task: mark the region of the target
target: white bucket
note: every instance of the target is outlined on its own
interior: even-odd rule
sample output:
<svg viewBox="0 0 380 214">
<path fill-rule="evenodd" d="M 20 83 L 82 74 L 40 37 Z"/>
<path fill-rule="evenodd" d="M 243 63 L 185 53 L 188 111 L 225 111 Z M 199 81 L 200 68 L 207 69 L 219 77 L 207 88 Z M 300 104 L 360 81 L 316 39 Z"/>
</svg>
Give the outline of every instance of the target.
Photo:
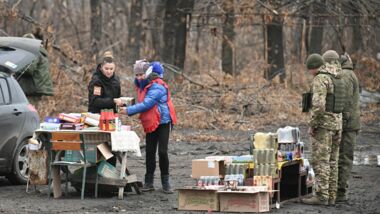
<svg viewBox="0 0 380 214">
<path fill-rule="evenodd" d="M 33 144 L 29 143 L 28 145 L 28 149 L 31 150 L 39 150 L 39 144 Z"/>
</svg>

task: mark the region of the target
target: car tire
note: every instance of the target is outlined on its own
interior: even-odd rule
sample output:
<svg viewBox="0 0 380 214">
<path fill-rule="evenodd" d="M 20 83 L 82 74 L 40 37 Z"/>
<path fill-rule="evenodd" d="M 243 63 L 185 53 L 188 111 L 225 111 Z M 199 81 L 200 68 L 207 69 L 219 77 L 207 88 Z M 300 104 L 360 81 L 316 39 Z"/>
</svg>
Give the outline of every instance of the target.
<svg viewBox="0 0 380 214">
<path fill-rule="evenodd" d="M 9 181 L 13 184 L 15 185 L 22 184 L 26 184 L 27 182 L 27 177 L 29 169 L 28 160 L 27 144 L 27 140 L 23 140 L 18 146 L 16 150 L 15 157 L 14 155 L 12 166 L 12 173 L 6 176 Z"/>
</svg>

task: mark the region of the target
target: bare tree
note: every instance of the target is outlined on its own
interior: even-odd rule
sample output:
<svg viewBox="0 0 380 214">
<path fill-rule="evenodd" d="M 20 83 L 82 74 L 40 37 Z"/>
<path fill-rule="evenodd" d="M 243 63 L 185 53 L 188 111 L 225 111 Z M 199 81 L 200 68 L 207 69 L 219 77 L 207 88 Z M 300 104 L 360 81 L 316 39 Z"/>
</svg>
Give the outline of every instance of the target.
<svg viewBox="0 0 380 214">
<path fill-rule="evenodd" d="M 350 51 L 350 52 L 354 52 L 361 51 L 361 50 L 363 46 L 363 41 L 361 29 L 361 21 L 363 20 L 360 16 L 360 9 L 357 4 L 357 2 L 349 2 L 349 5 L 350 7 L 344 11 L 346 15 L 347 14 L 353 14 L 353 16 L 348 18 L 348 22 L 352 25 L 352 45 Z"/>
<path fill-rule="evenodd" d="M 132 0 L 131 3 L 130 13 L 130 17 L 128 21 L 128 42 L 127 46 L 128 48 L 127 53 L 127 57 L 128 65 L 132 63 L 136 60 L 140 58 L 140 49 L 142 25 L 142 0 Z"/>
<path fill-rule="evenodd" d="M 144 50 L 142 54 L 146 57 L 154 59 L 160 60 L 161 56 L 161 50 L 163 46 L 162 32 L 163 28 L 163 18 L 165 15 L 165 8 L 166 0 L 153 0 L 155 1 L 148 0 L 144 0 L 143 7 L 143 26 L 144 32 L 142 36 L 144 43 Z"/>
<path fill-rule="evenodd" d="M 222 50 L 222 70 L 227 73 L 233 75 L 235 75 L 235 54 L 234 39 L 235 35 L 234 28 L 235 15 L 234 4 L 234 0 L 228 0 L 223 2 L 223 9 L 225 14 L 225 18 L 223 26 Z"/>
<path fill-rule="evenodd" d="M 173 64 L 182 69 L 184 68 L 185 55 L 186 51 L 187 25 L 187 18 L 188 14 L 192 11 L 194 4 L 194 0 L 166 0 L 166 7 L 164 23 L 164 27 L 163 36 L 164 44 L 162 54 L 162 60 L 166 63 Z"/>
<path fill-rule="evenodd" d="M 94 53 L 97 59 L 99 56 L 100 44 L 102 36 L 102 16 L 101 1 L 99 0 L 92 0 L 90 1 L 91 11 L 91 49 L 93 55 Z"/>
<path fill-rule="evenodd" d="M 307 43 L 309 45 L 305 46 L 308 47 L 307 52 L 308 54 L 315 53 L 320 53 L 322 49 L 322 46 L 324 22 L 325 17 L 321 16 L 325 10 L 325 6 L 326 2 L 325 0 L 322 0 L 321 4 L 317 2 L 312 4 L 310 9 L 311 11 L 309 21 L 309 26 L 310 26 L 308 34 Z"/>
<path fill-rule="evenodd" d="M 267 79 L 270 80 L 274 78 L 275 76 L 279 74 L 281 82 L 284 82 L 285 76 L 286 78 L 284 62 L 283 45 L 283 33 L 282 18 L 278 16 L 274 16 L 271 22 L 267 24 L 267 31 L 268 41 L 267 39 L 268 56 L 267 63 L 270 65 L 269 70 L 266 76 Z"/>
</svg>

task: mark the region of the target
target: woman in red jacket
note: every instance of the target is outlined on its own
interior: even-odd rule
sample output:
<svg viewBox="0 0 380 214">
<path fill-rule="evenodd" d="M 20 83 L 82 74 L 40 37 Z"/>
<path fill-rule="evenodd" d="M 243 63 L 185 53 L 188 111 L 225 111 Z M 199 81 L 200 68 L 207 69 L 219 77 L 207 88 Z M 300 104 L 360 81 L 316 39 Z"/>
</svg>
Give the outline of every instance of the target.
<svg viewBox="0 0 380 214">
<path fill-rule="evenodd" d="M 161 64 L 158 62 L 149 63 L 145 61 L 137 61 L 134 66 L 135 80 L 136 91 L 138 95 L 137 104 L 130 106 L 121 108 L 120 112 L 130 116 L 138 113 L 143 127 L 146 134 L 146 167 L 145 182 L 142 191 L 150 191 L 154 190 L 153 182 L 154 180 L 154 173 L 156 166 L 156 156 L 157 148 L 158 146 L 159 163 L 163 192 L 168 194 L 173 193 L 169 180 L 169 161 L 167 149 L 168 149 L 169 136 L 171 128 L 176 122 L 176 116 L 173 104 L 171 100 L 169 88 L 167 84 L 162 79 L 164 70 Z"/>
</svg>

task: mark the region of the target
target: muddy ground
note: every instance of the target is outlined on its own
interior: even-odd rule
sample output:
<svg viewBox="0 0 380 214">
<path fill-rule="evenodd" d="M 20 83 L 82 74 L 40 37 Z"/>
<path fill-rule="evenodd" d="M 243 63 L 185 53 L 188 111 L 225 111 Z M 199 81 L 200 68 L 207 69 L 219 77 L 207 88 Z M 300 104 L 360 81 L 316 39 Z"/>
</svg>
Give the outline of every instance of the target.
<svg viewBox="0 0 380 214">
<path fill-rule="evenodd" d="M 156 191 L 139 195 L 133 192 L 125 194 L 124 200 L 118 200 L 116 196 L 101 196 L 97 200 L 90 195 L 82 201 L 79 194 L 72 188 L 69 196 L 59 199 L 47 199 L 47 186 L 38 186 L 36 190 L 26 194 L 26 186 L 12 186 L 4 177 L 0 177 L 0 213 L 111 213 L 115 212 L 138 213 L 197 213 L 199 212 L 178 211 L 177 192 L 171 195 L 167 195 L 160 192 L 159 170 L 157 171 L 155 181 Z M 246 132 L 228 131 L 193 130 L 174 130 L 169 148 L 171 164 L 172 183 L 175 188 L 196 184 L 190 177 L 191 171 L 191 159 L 202 158 L 212 155 L 236 155 L 247 154 L 249 150 L 248 134 Z M 282 204 L 280 209 L 272 209 L 271 213 L 380 213 L 380 168 L 370 162 L 369 165 L 363 165 L 363 161 L 358 161 L 359 165 L 355 165 L 352 172 L 348 203 L 331 206 L 310 206 L 301 204 L 296 201 L 287 201 Z M 365 125 L 359 136 L 356 151 L 361 156 L 356 160 L 362 160 L 366 154 L 375 155 L 380 153 L 380 122 Z M 142 180 L 144 172 L 144 147 L 142 147 L 143 157 L 139 158 L 130 156 L 128 164 L 129 169 Z M 193 136 L 210 134 L 225 140 L 217 142 L 192 142 Z M 300 125 L 302 139 L 307 145 L 306 126 Z M 277 126 L 256 131 L 276 131 Z"/>
</svg>

